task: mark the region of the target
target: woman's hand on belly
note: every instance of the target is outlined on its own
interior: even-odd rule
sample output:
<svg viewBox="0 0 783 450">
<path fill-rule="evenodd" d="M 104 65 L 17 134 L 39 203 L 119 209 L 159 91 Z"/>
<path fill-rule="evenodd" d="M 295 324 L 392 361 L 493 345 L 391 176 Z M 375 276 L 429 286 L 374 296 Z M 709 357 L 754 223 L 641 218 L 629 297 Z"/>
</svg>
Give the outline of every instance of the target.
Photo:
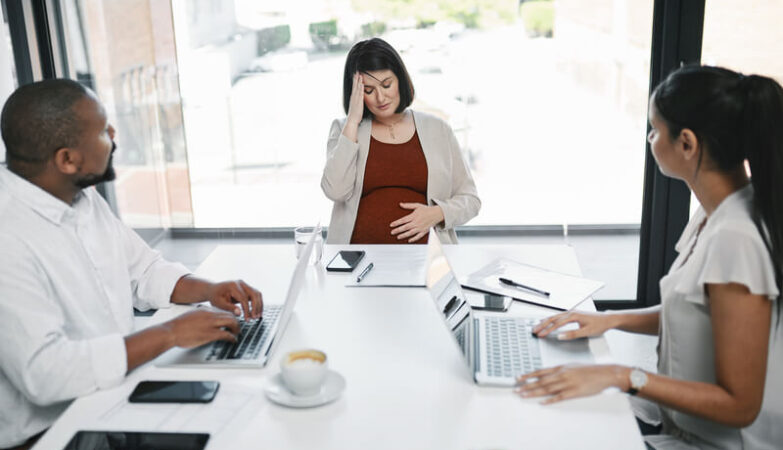
<svg viewBox="0 0 783 450">
<path fill-rule="evenodd" d="M 417 241 L 426 235 L 430 228 L 443 221 L 444 217 L 442 209 L 437 205 L 433 206 L 429 206 L 419 203 L 400 203 L 400 207 L 412 211 L 411 213 L 389 224 L 393 229 L 390 234 L 397 236 L 398 240 L 408 239 L 408 243 Z"/>
</svg>

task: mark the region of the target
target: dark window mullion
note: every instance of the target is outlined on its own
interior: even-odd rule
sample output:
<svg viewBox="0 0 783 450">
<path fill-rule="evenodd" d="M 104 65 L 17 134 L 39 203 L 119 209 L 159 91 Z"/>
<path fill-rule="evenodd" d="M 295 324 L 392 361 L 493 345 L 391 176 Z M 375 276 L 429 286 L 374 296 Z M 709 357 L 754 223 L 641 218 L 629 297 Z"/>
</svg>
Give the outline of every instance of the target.
<svg viewBox="0 0 783 450">
<path fill-rule="evenodd" d="M 42 79 L 51 79 L 57 77 L 55 60 L 52 46 L 46 0 L 31 0 L 32 9 L 35 26 L 35 30 L 38 42 L 38 53 L 40 61 Z"/>
<path fill-rule="evenodd" d="M 20 86 L 31 83 L 35 81 L 30 54 L 30 44 L 27 37 L 27 30 L 25 20 L 24 8 L 21 0 L 3 0 L 3 8 L 6 15 L 12 47 L 17 78 L 17 82 Z"/>
<path fill-rule="evenodd" d="M 648 143 L 646 156 L 642 222 L 640 233 L 640 251 L 637 299 L 639 306 L 650 306 L 660 303 L 659 280 L 668 270 L 676 256 L 674 247 L 688 220 L 690 200 L 690 192 L 684 182 L 663 176 L 658 170 Z M 650 91 L 671 72 L 682 65 L 700 62 L 704 18 L 705 0 L 656 0 L 654 5 L 651 62 Z"/>
</svg>

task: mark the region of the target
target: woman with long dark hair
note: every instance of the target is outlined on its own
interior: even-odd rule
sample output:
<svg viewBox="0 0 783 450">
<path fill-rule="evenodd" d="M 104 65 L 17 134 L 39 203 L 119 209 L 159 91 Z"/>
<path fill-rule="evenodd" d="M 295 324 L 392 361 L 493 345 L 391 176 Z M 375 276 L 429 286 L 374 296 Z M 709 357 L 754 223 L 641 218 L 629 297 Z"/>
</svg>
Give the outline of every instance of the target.
<svg viewBox="0 0 783 450">
<path fill-rule="evenodd" d="M 755 75 L 747 76 L 717 67 L 684 67 L 674 72 L 653 91 L 649 111 L 651 130 L 648 137 L 657 165 L 665 175 L 685 181 L 701 204 L 675 246 L 679 254 L 666 276 L 660 280 L 661 306 L 643 310 L 607 314 L 565 313 L 543 320 L 533 331 L 542 338 L 567 323 L 576 322 L 581 328 L 560 334 L 561 340 L 599 335 L 611 328 L 659 336 L 658 374 L 616 365 L 548 368 L 520 377 L 518 391 L 523 397 L 548 396 L 546 403 L 597 393 L 612 385 L 637 396 L 633 404 L 648 421 L 660 420 L 661 434 L 645 437 L 652 448 L 779 448 L 783 443 L 783 330 L 780 300 L 783 260 L 783 88 L 772 79 Z"/>
<path fill-rule="evenodd" d="M 343 84 L 343 104 L 347 117 L 333 121 L 327 143 L 327 159 L 321 182 L 322 190 L 334 203 L 327 239 L 328 243 L 349 244 L 426 243 L 428 230 L 433 226 L 444 243 L 456 243 L 455 226 L 464 224 L 479 212 L 480 202 L 473 179 L 451 128 L 442 119 L 409 109 L 414 97 L 414 89 L 409 75 L 398 53 L 382 39 L 374 38 L 354 44 L 346 59 Z"/>
</svg>

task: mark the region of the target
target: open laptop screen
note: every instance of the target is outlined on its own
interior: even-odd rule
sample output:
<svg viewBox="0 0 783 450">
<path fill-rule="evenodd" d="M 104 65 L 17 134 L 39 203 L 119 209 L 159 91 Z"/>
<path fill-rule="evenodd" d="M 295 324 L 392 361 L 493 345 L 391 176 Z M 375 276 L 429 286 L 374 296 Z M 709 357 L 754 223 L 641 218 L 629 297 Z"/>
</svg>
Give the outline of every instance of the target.
<svg viewBox="0 0 783 450">
<path fill-rule="evenodd" d="M 270 335 L 271 342 L 270 342 L 266 352 L 267 358 L 271 357 L 279 344 L 292 315 L 296 301 L 304 283 L 305 275 L 317 236 L 323 232 L 319 221 L 310 237 L 305 248 L 301 253 L 290 282 L 285 301 L 283 310 L 280 317 Z"/>
<path fill-rule="evenodd" d="M 432 298 L 446 325 L 451 332 L 465 360 L 470 364 L 471 360 L 470 349 L 470 340 L 472 323 L 471 316 L 471 308 L 456 276 L 446 258 L 441 244 L 436 233 L 430 230 L 427 252 L 427 267 L 425 283 Z"/>
</svg>

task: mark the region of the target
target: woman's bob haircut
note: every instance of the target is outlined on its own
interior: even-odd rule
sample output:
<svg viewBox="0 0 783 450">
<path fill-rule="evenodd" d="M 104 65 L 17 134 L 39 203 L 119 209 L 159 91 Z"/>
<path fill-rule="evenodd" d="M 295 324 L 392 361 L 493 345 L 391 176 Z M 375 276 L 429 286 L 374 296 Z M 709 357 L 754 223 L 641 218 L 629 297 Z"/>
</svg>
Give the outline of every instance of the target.
<svg viewBox="0 0 783 450">
<path fill-rule="evenodd" d="M 347 55 L 344 71 L 343 92 L 343 104 L 346 115 L 348 112 L 353 80 L 353 75 L 357 72 L 365 72 L 381 70 L 390 70 L 394 73 L 398 80 L 400 103 L 395 113 L 400 113 L 410 106 L 414 97 L 414 88 L 406 68 L 398 52 L 385 41 L 379 38 L 373 38 L 356 43 Z M 363 118 L 373 116 L 368 108 L 364 108 Z"/>
</svg>

